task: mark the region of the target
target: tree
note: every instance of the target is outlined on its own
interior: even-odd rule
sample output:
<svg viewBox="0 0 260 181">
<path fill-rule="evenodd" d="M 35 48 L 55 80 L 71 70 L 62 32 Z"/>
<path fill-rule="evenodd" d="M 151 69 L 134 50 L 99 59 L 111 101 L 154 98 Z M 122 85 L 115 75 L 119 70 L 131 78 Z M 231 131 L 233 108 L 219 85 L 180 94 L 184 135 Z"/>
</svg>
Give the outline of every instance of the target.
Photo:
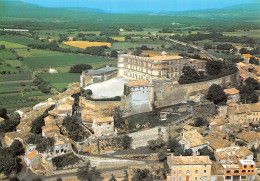
<svg viewBox="0 0 260 181">
<path fill-rule="evenodd" d="M 140 170 L 142 169 L 137 169 L 134 175 L 131 180 L 134 181 L 142 181 L 148 178 L 149 176 L 150 171 L 148 169 Z"/>
<path fill-rule="evenodd" d="M 71 65 L 69 72 L 70 73 L 82 73 L 82 71 L 92 69 L 92 66 L 88 64 L 77 64 L 72 66 Z"/>
<path fill-rule="evenodd" d="M 180 143 L 175 139 L 171 138 L 172 139 L 169 139 L 167 146 L 168 150 L 169 148 L 171 152 L 175 152 L 176 149 L 180 147 L 182 147 Z"/>
<path fill-rule="evenodd" d="M 253 78 L 251 77 L 247 78 L 245 81 L 246 85 L 248 85 L 250 89 L 257 90 L 259 90 L 260 86 L 259 82 Z"/>
<path fill-rule="evenodd" d="M 129 149 L 131 147 L 132 139 L 132 138 L 127 135 L 124 135 L 122 138 L 122 143 L 123 149 Z"/>
<path fill-rule="evenodd" d="M 195 69 L 194 69 L 189 66 L 184 66 L 182 70 L 182 74 L 179 79 L 178 81 L 180 84 L 184 84 L 196 82 L 198 80 L 202 78 Z"/>
<path fill-rule="evenodd" d="M 216 75 L 220 74 L 223 67 L 223 63 L 220 61 L 208 61 L 206 64 L 206 69 L 208 74 L 211 75 Z"/>
<path fill-rule="evenodd" d="M 3 119 L 7 119 L 8 118 L 7 113 L 7 112 L 6 108 L 0 108 L 0 117 L 5 118 Z"/>
<path fill-rule="evenodd" d="M 121 107 L 115 107 L 114 110 L 114 115 L 113 115 L 115 127 L 123 129 L 124 127 L 124 121 L 122 117 L 122 113 L 123 114 L 120 108 Z"/>
<path fill-rule="evenodd" d="M 148 143 L 149 149 L 154 150 L 157 148 L 156 141 L 157 140 L 150 140 L 146 143 Z"/>
<path fill-rule="evenodd" d="M 166 160 L 167 156 L 167 153 L 165 149 L 160 149 L 158 153 L 158 157 L 159 161 L 163 161 Z"/>
<path fill-rule="evenodd" d="M 79 168 L 77 172 L 77 177 L 79 180 L 86 181 L 93 181 L 99 177 L 100 177 L 100 172 L 97 171 L 95 167 L 91 167 L 89 162 L 87 162 L 86 166 Z"/>
<path fill-rule="evenodd" d="M 15 140 L 9 148 L 9 152 L 13 157 L 22 155 L 26 152 L 25 151 L 22 144 L 19 140 Z"/>
<path fill-rule="evenodd" d="M 112 174 L 111 175 L 111 179 L 110 177 L 109 181 L 118 181 L 114 178 L 116 177 Z"/>
<path fill-rule="evenodd" d="M 62 181 L 62 177 L 61 179 L 60 177 L 55 180 L 57 181 Z"/>
<path fill-rule="evenodd" d="M 257 65 L 259 65 L 259 60 L 255 57 L 251 57 L 249 61 L 249 63 Z"/>
<path fill-rule="evenodd" d="M 214 84 L 210 86 L 208 91 L 207 98 L 209 100 L 213 102 L 214 102 L 214 104 L 226 103 L 227 99 L 227 97 L 225 93 L 223 88 L 220 85 Z"/>
<path fill-rule="evenodd" d="M 124 179 L 121 181 L 129 181 L 128 177 L 128 173 L 127 170 L 124 170 Z"/>
<path fill-rule="evenodd" d="M 111 52 L 110 56 L 113 57 L 117 58 L 118 56 L 118 54 L 116 50 L 115 50 L 111 51 Z"/>
<path fill-rule="evenodd" d="M 210 159 L 214 161 L 216 161 L 216 159 L 214 155 L 214 152 L 208 149 L 208 147 L 203 147 L 203 148 L 198 150 L 198 153 L 199 151 L 200 155 L 209 156 Z"/>
<path fill-rule="evenodd" d="M 195 118 L 194 125 L 196 127 L 207 126 L 208 122 L 202 118 L 200 117 L 196 119 Z"/>
<path fill-rule="evenodd" d="M 240 99 L 243 104 L 251 103 L 255 103 L 258 102 L 258 93 L 251 87 L 247 84 L 245 85 L 240 86 L 239 91 L 240 91 L 239 95 L 240 93 Z"/>
</svg>

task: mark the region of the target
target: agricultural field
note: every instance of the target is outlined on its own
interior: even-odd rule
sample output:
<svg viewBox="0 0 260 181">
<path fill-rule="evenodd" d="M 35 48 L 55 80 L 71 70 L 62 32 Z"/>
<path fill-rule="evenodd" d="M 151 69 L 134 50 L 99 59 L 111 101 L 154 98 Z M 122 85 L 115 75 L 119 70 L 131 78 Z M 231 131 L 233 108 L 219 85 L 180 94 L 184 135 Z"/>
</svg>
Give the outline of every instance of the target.
<svg viewBox="0 0 260 181">
<path fill-rule="evenodd" d="M 139 43 L 123 42 L 116 42 L 112 45 L 111 49 L 122 50 L 128 50 L 130 48 L 135 48 L 143 46 L 141 45 L 145 45 L 149 48 L 160 49 L 162 45 L 165 45 L 165 49 L 166 48 L 171 46 L 171 44 L 161 43 L 143 43 L 139 42 L 141 43 L 137 42 Z"/>
<path fill-rule="evenodd" d="M 71 46 L 80 48 L 85 49 L 89 47 L 102 46 L 108 46 L 109 48 L 111 47 L 111 43 L 103 42 L 96 42 L 80 41 L 70 41 L 66 42 L 63 42 L 63 44 L 69 45 Z"/>
<path fill-rule="evenodd" d="M 21 48 L 26 48 L 26 46 L 21 44 L 15 43 L 4 41 L 0 41 L 0 45 L 5 45 L 5 48 L 16 48 L 14 49 Z"/>
<path fill-rule="evenodd" d="M 59 52 L 46 50 L 34 49 L 29 49 L 29 51 L 26 49 L 17 49 L 16 52 L 19 56 L 23 56 L 25 58 L 40 57 L 56 56 L 61 56 L 65 54 L 61 52 Z"/>
<path fill-rule="evenodd" d="M 43 69 L 50 68 L 59 67 L 70 66 L 76 64 L 88 64 L 105 63 L 109 64 L 116 61 L 113 59 L 112 59 L 101 57 L 91 56 L 87 55 L 71 54 L 67 54 L 63 53 L 65 54 L 59 56 L 31 57 L 25 58 L 24 63 L 26 65 L 33 70 L 39 69 Z"/>
<path fill-rule="evenodd" d="M 1 60 L 6 59 L 4 60 L 11 59 L 16 59 L 16 55 L 13 53 L 9 51 L 5 50 L 0 50 L 0 59 L 3 59 Z"/>
<path fill-rule="evenodd" d="M 82 74 L 76 73 L 60 73 L 56 74 L 42 73 L 43 74 L 39 74 L 44 80 L 50 83 L 52 87 L 56 88 L 57 90 L 62 91 L 62 89 L 67 88 L 68 85 L 73 82 L 79 82 L 80 76 Z"/>
<path fill-rule="evenodd" d="M 248 31 L 243 31 L 227 32 L 223 32 L 223 35 L 232 36 L 244 36 L 256 38 L 260 38 L 260 30 L 252 30 Z"/>
<path fill-rule="evenodd" d="M 109 37 L 120 42 L 124 42 L 125 41 L 125 37 Z"/>
<path fill-rule="evenodd" d="M 16 43 L 12 45 L 19 44 L 18 48 L 21 48 L 21 47 L 21 45 L 25 45 L 22 48 L 27 48 L 26 47 L 27 45 L 33 43 L 40 43 L 40 40 L 35 40 L 31 38 L 24 36 L 17 36 L 3 35 L 5 36 L 0 36 L 0 41 L 3 41 L 11 43 Z M 16 46 L 12 46 L 11 44 L 10 48 L 16 48 Z M 6 48 L 8 48 L 7 46 Z"/>
</svg>

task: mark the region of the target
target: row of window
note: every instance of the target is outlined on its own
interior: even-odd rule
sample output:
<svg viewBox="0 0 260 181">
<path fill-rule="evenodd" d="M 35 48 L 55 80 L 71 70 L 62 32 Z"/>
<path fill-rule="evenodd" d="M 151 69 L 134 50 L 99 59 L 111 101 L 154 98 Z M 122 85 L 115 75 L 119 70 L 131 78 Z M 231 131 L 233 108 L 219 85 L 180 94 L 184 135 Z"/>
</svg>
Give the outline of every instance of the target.
<svg viewBox="0 0 260 181">
<path fill-rule="evenodd" d="M 225 176 L 226 181 L 227 180 L 231 180 L 232 176 Z M 240 179 L 240 176 L 233 176 L 233 179 Z M 244 175 L 245 176 L 241 176 L 241 179 L 245 179 L 248 178 Z"/>
<path fill-rule="evenodd" d="M 178 181 L 182 181 L 183 180 L 182 177 L 179 177 L 178 176 L 178 180 L 177 179 L 175 176 L 174 178 L 173 176 L 172 181 Z M 194 177 L 194 181 L 198 181 L 199 180 L 198 177 Z M 207 180 L 207 177 L 203 177 L 203 180 Z M 186 178 L 186 180 L 187 180 L 187 179 Z M 189 180 L 190 180 L 190 179 L 189 178 Z"/>
<path fill-rule="evenodd" d="M 249 170 L 245 171 L 247 170 L 242 170 L 241 173 L 250 173 L 255 171 L 253 170 Z M 240 170 L 234 170 L 234 173 L 240 173 Z M 229 170 L 226 171 L 227 175 L 228 174 L 232 172 Z"/>
<path fill-rule="evenodd" d="M 188 170 L 187 169 L 186 174 L 190 174 L 190 170 Z M 181 174 L 182 174 L 182 171 L 180 169 L 178 173 Z M 198 170 L 195 170 L 195 174 L 198 174 Z M 207 170 L 203 170 L 203 173 L 207 173 Z M 174 174 L 176 174 L 176 171 L 174 171 Z"/>
</svg>

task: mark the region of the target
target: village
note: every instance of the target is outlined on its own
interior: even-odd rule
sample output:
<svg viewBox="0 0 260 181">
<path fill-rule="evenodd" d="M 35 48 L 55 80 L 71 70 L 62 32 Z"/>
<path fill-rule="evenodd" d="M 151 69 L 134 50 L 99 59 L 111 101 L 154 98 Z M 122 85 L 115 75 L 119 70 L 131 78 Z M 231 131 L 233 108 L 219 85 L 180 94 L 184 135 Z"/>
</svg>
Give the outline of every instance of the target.
<svg viewBox="0 0 260 181">
<path fill-rule="evenodd" d="M 36 175 L 52 176 L 70 173 L 76 173 L 78 169 L 89 162 L 91 166 L 101 171 L 103 177 L 108 180 L 112 176 L 119 180 L 130 180 L 141 175 L 145 178 L 156 180 L 178 181 L 183 180 L 258 180 L 260 173 L 260 134 L 259 130 L 260 112 L 260 104 L 254 96 L 254 90 L 259 90 L 260 78 L 260 66 L 252 63 L 252 59 L 260 59 L 247 54 L 241 55 L 244 61 L 237 63 L 237 72 L 211 80 L 188 84 L 181 84 L 177 82 L 183 73 L 184 67 L 191 67 L 196 71 L 207 73 L 206 61 L 178 56 L 170 56 L 164 51 L 161 56 L 151 57 L 146 57 L 124 54 L 118 55 L 118 67 L 105 67 L 100 69 L 84 71 L 79 78 L 79 82 L 70 84 L 67 90 L 52 97 L 30 108 L 19 109 L 14 113 L 19 114 L 21 119 L 15 131 L 5 133 L 2 145 L 9 147 L 18 140 L 25 149 L 24 155 L 20 156 L 24 165 Z M 156 121 L 149 120 L 144 122 L 140 116 L 136 122 L 132 123 L 128 117 L 141 115 L 155 117 Z M 235 84 L 240 81 L 245 86 L 251 86 L 249 95 L 236 89 Z M 0 118 L 0 124 L 5 124 L 5 118 Z M 114 169 L 114 171 L 105 171 L 108 169 Z"/>
</svg>

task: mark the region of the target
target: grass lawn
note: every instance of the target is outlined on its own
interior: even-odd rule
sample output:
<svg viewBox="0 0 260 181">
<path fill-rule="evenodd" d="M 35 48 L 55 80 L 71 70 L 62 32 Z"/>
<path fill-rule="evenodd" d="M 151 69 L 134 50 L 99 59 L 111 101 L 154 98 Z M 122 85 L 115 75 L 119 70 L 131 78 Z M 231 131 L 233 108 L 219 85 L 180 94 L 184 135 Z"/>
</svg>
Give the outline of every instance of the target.
<svg viewBox="0 0 260 181">
<path fill-rule="evenodd" d="M 0 45 L 5 45 L 5 48 L 26 48 L 26 46 L 21 44 L 9 42 L 7 41 L 0 41 Z"/>
<path fill-rule="evenodd" d="M 48 82 L 54 87 L 60 91 L 64 88 L 68 88 L 66 87 L 71 83 L 75 82 L 79 82 L 80 80 L 80 73 L 60 73 L 56 74 L 42 73 L 44 74 L 40 74 L 40 75 L 44 80 Z"/>
<path fill-rule="evenodd" d="M 87 55 L 69 54 L 64 54 L 61 56 L 56 56 L 36 57 L 31 57 L 25 58 L 24 63 L 29 67 L 32 69 L 38 69 L 55 67 L 70 66 L 76 64 L 90 64 L 103 63 L 107 62 L 108 65 L 111 62 L 115 61 L 114 59 L 110 59 L 108 58 L 91 56 Z"/>
<path fill-rule="evenodd" d="M 4 60 L 9 59 L 16 59 L 16 55 L 6 50 L 1 50 L 0 53 L 0 59 L 6 59 Z"/>
</svg>

